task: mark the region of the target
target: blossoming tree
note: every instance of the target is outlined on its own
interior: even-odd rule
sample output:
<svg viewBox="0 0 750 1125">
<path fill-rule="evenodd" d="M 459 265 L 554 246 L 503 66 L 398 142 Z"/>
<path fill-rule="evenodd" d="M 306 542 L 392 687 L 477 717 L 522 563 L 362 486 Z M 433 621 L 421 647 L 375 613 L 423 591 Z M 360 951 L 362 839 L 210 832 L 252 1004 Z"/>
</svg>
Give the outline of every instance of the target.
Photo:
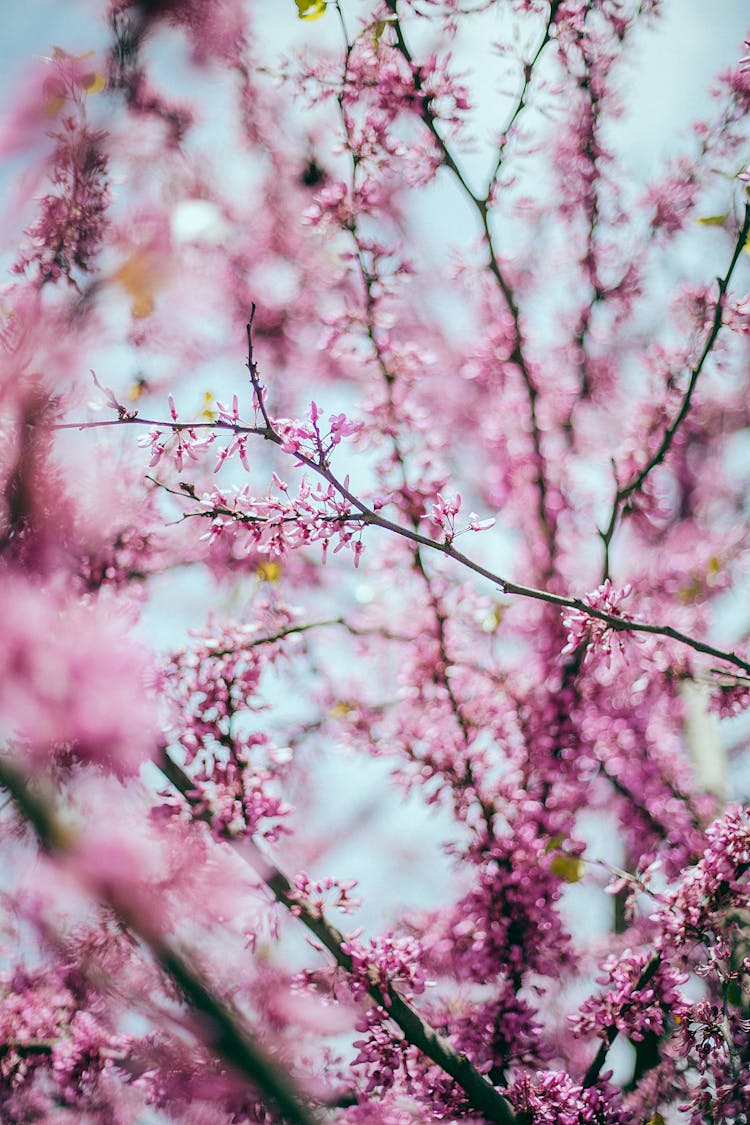
<svg viewBox="0 0 750 1125">
<path fill-rule="evenodd" d="M 29 64 L 0 125 L 0 150 L 13 173 L 2 233 L 11 268 L 0 296 L 2 431 L 0 486 L 2 937 L 0 967 L 0 1118 L 9 1122 L 266 1122 L 741 1123 L 750 1103 L 750 819 L 741 802 L 750 678 L 746 592 L 748 559 L 750 61 L 740 45 L 697 120 L 649 182 L 639 182 L 617 149 L 627 71 L 659 17 L 660 0 L 301 0 L 274 9 L 256 0 L 99 0 L 89 42 Z M 458 61 L 468 42 L 492 80 L 489 105 L 476 96 Z M 375 901 L 366 889 L 374 867 L 385 873 Z"/>
</svg>

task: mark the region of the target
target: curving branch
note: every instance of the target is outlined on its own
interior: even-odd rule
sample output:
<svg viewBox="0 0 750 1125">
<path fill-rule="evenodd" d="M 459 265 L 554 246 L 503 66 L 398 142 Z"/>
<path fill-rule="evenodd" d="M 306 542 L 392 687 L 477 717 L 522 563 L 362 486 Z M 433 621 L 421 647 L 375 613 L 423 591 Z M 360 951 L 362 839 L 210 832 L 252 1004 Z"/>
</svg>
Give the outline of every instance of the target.
<svg viewBox="0 0 750 1125">
<path fill-rule="evenodd" d="M 375 284 L 379 277 L 368 267 L 356 214 L 353 209 L 347 228 L 354 246 L 354 256 L 363 290 L 366 315 L 365 331 L 373 350 L 376 365 L 383 383 L 388 409 L 389 424 L 386 431 L 400 475 L 403 495 L 407 495 L 409 488 L 407 464 L 398 431 L 399 421 L 394 395 L 397 378 L 387 360 L 377 332 Z M 441 683 L 467 752 L 470 742 L 470 726 L 463 712 L 451 682 L 444 670 L 452 663 L 447 651 L 446 618 L 430 574 L 424 560 L 421 546 L 415 543 L 412 556 L 415 571 L 423 582 L 435 624 L 435 638 L 440 652 Z M 336 0 L 336 8 L 345 44 L 345 54 L 342 86 L 337 98 L 340 118 L 351 163 L 350 187 L 352 200 L 356 199 L 358 173 L 361 169 L 360 157 L 356 152 L 344 96 L 347 87 L 349 66 L 353 45 L 348 35 L 340 3 Z M 470 760 L 467 753 L 462 776 L 458 777 L 459 789 L 471 786 L 474 790 L 490 835 L 495 811 L 480 795 Z M 420 524 L 420 513 L 412 502 L 406 505 L 410 527 L 417 532 Z"/>
<path fill-rule="evenodd" d="M 598 531 L 604 546 L 605 555 L 603 574 L 605 580 L 609 574 L 609 555 L 611 542 L 626 503 L 635 492 L 639 491 L 654 468 L 663 462 L 669 451 L 680 427 L 690 411 L 693 393 L 706 362 L 712 351 L 721 330 L 725 296 L 736 266 L 750 234 L 750 202 L 745 207 L 743 222 L 738 233 L 730 263 L 724 276 L 717 279 L 718 289 L 711 326 L 698 361 L 691 371 L 689 381 L 678 410 L 673 420 L 665 431 L 657 449 L 642 468 L 628 483 L 617 488 L 607 527 Z"/>
<path fill-rule="evenodd" d="M 524 65 L 522 87 L 516 103 L 501 134 L 501 141 L 498 147 L 496 162 L 490 177 L 485 198 L 489 199 L 496 182 L 504 161 L 506 148 L 513 127 L 527 104 L 528 93 L 534 73 L 541 57 L 547 45 L 552 39 L 552 31 L 562 0 L 550 0 L 550 8 L 541 40 L 535 53 L 529 62 Z"/>
</svg>

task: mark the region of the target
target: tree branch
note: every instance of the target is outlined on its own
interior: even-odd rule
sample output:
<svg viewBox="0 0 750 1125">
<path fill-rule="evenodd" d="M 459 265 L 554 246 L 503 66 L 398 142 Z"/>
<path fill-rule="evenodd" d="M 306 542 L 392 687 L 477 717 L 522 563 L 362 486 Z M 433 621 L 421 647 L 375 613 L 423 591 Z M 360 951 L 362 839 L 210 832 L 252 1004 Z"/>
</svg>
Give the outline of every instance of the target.
<svg viewBox="0 0 750 1125">
<path fill-rule="evenodd" d="M 670 449 L 679 428 L 689 413 L 694 391 L 705 364 L 713 348 L 721 329 L 725 295 L 742 251 L 750 233 L 750 204 L 746 204 L 743 222 L 739 231 L 730 263 L 723 278 L 718 278 L 718 291 L 711 328 L 698 361 L 691 373 L 688 385 L 679 408 L 672 422 L 667 428 L 657 449 L 644 466 L 627 484 L 617 489 L 607 527 L 598 531 L 605 548 L 604 579 L 609 575 L 609 553 L 610 545 L 625 503 L 643 484 L 653 469 L 663 462 Z"/>
<path fill-rule="evenodd" d="M 499 1125 L 514 1125 L 516 1117 L 505 1098 L 480 1074 L 466 1056 L 458 1052 L 405 1001 L 395 987 L 389 983 L 384 989 L 371 982 L 367 989 L 370 999 L 387 1011 L 389 1016 L 402 1031 L 408 1042 L 419 1049 L 457 1082 L 464 1091 L 472 1107 Z M 342 948 L 346 940 L 343 934 L 322 915 L 312 909 L 296 895 L 289 879 L 261 850 L 253 839 L 243 841 L 239 850 L 266 884 L 276 899 L 294 914 L 332 955 L 336 963 L 349 974 L 353 969 L 352 959 Z M 194 817 L 211 825 L 211 816 L 198 799 L 193 780 L 164 750 L 158 764 L 165 776 L 191 807 Z"/>
<path fill-rule="evenodd" d="M 343 514 L 337 517 L 342 523 L 360 520 L 362 524 L 381 528 L 443 555 L 501 588 L 504 593 L 578 611 L 592 618 L 603 621 L 616 631 L 650 634 L 671 639 L 696 651 L 733 665 L 750 675 L 750 663 L 736 654 L 701 641 L 671 627 L 618 616 L 591 606 L 580 597 L 558 594 L 538 588 L 514 582 L 481 565 L 454 547 L 452 541 L 439 541 L 388 519 L 356 497 L 344 483 L 338 480 L 327 465 L 296 451 L 293 455 L 296 461 L 329 482 L 340 495 L 349 501 L 356 513 Z M 206 423 L 239 435 L 253 434 L 280 446 L 283 440 L 271 425 L 262 428 L 224 423 Z M 49 429 L 86 429 L 108 423 L 85 423 L 50 424 Z M 155 422 L 150 425 L 172 430 L 189 429 L 189 425 L 167 421 Z M 140 419 L 121 418 L 110 421 L 110 425 L 132 425 Z M 232 511 L 233 518 L 242 523 L 242 514 Z M 211 515 L 210 510 L 194 514 L 206 517 Z"/>
<path fill-rule="evenodd" d="M 397 12 L 397 0 L 387 0 L 388 7 L 396 18 L 390 25 L 395 29 L 397 47 L 413 74 L 414 88 L 420 96 L 421 117 L 440 151 L 443 165 L 450 170 L 478 213 L 488 251 L 487 266 L 501 293 L 513 323 L 513 347 L 509 358 L 519 369 L 528 396 L 531 434 L 535 460 L 539 518 L 547 546 L 548 560 L 545 577 L 551 576 L 556 548 L 555 523 L 548 510 L 546 461 L 542 447 L 541 431 L 537 414 L 539 391 L 526 354 L 526 343 L 521 324 L 521 313 L 514 290 L 500 266 L 489 222 L 490 213 L 489 196 L 481 198 L 473 192 L 437 127 L 436 118 L 432 111 L 430 95 L 425 92 L 418 67 L 414 65 L 413 57 L 405 40 Z"/>
</svg>

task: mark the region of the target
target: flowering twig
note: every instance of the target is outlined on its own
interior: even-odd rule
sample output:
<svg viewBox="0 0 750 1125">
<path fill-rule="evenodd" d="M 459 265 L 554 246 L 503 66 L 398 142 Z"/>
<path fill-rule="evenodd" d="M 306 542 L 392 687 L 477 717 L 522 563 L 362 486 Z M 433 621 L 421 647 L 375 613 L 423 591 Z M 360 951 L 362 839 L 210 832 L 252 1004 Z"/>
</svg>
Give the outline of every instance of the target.
<svg viewBox="0 0 750 1125">
<path fill-rule="evenodd" d="M 439 149 L 443 165 L 450 170 L 478 213 L 488 252 L 487 266 L 501 293 L 511 318 L 513 327 L 513 346 L 509 358 L 519 369 L 526 391 L 529 405 L 530 425 L 535 463 L 537 467 L 536 480 L 540 524 L 547 544 L 548 562 L 546 577 L 551 574 L 556 548 L 555 522 L 548 509 L 546 459 L 542 447 L 541 432 L 537 412 L 539 391 L 526 354 L 526 342 L 521 322 L 521 312 L 515 292 L 500 265 L 490 224 L 489 190 L 484 198 L 477 195 L 471 188 L 437 127 L 429 95 L 424 89 L 420 74 L 404 37 L 397 10 L 397 0 L 387 0 L 388 7 L 395 18 L 391 25 L 395 30 L 397 48 L 407 63 L 413 76 L 414 88 L 420 96 L 421 117 Z"/>
<path fill-rule="evenodd" d="M 395 462 L 400 472 L 402 491 L 405 499 L 410 491 L 406 461 L 398 431 L 398 418 L 395 400 L 396 375 L 381 343 L 377 327 L 377 304 L 375 286 L 378 280 L 376 267 L 368 267 L 355 207 L 345 224 L 354 245 L 354 255 L 363 288 L 366 315 L 364 327 L 373 349 L 378 370 L 382 378 L 388 410 L 388 422 L 383 431 L 391 445 Z M 424 583 L 429 604 L 434 616 L 436 638 L 439 648 L 439 662 L 441 683 L 467 750 L 470 742 L 470 729 L 450 679 L 443 671 L 453 663 L 449 658 L 446 639 L 446 618 L 430 574 L 424 562 L 421 546 L 416 543 L 413 551 L 414 569 Z M 345 45 L 342 85 L 337 97 L 340 121 L 345 134 L 347 150 L 351 158 L 351 198 L 356 200 L 358 175 L 363 167 L 360 155 L 355 149 L 355 142 L 345 101 L 353 44 L 349 37 L 341 5 L 335 4 Z M 469 786 L 476 789 L 472 766 L 467 755 L 460 786 Z M 413 503 L 407 503 L 407 513 L 412 529 L 418 531 L 421 515 Z M 477 793 L 486 824 L 490 828 L 494 812 Z M 389 23 L 398 21 L 395 13 Z"/>
<path fill-rule="evenodd" d="M 547 603 L 563 609 L 573 609 L 591 618 L 604 622 L 615 631 L 649 634 L 668 638 L 704 654 L 733 665 L 750 675 L 750 662 L 728 650 L 723 650 L 688 635 L 668 625 L 654 624 L 609 613 L 588 604 L 583 598 L 565 595 L 514 582 L 483 566 L 456 548 L 451 541 L 441 541 L 390 520 L 355 496 L 345 483 L 339 480 L 325 462 L 315 460 L 297 449 L 293 455 L 297 462 L 323 478 L 352 506 L 353 512 L 337 517 L 343 521 L 359 521 L 364 525 L 379 527 L 412 542 L 442 554 L 501 588 L 504 593 Z M 220 422 L 202 423 L 201 427 L 218 428 L 239 435 L 256 435 L 281 447 L 283 439 L 270 421 L 266 427 L 254 427 Z M 119 418 L 105 422 L 54 423 L 50 429 L 87 429 L 105 425 L 131 425 L 141 420 L 135 418 Z M 191 425 L 172 421 L 149 421 L 149 425 L 176 432 Z M 262 392 L 256 371 L 251 377 L 257 395 Z M 232 512 L 233 518 L 241 522 L 241 515 Z M 199 515 L 210 516 L 210 511 L 202 511 Z"/>
<path fill-rule="evenodd" d="M 551 32 L 562 0 L 551 0 L 550 7 L 542 38 L 535 53 L 529 62 L 524 65 L 521 91 L 514 107 L 502 132 L 495 166 L 490 177 L 486 196 L 488 200 L 492 192 L 503 164 L 505 152 L 513 127 L 527 104 L 527 96 L 534 72 L 545 49 L 552 37 Z"/>
</svg>

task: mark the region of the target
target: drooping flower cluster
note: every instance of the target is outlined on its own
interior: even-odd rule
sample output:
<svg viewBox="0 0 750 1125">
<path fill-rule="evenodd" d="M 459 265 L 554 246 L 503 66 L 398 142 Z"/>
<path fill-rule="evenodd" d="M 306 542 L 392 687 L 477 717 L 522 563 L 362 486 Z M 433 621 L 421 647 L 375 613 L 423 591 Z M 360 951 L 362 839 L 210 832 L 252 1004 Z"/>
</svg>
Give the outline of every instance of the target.
<svg viewBox="0 0 750 1125">
<path fill-rule="evenodd" d="M 655 966 L 647 953 L 625 950 L 620 954 L 611 954 L 601 966 L 602 974 L 596 983 L 609 986 L 604 993 L 588 998 L 571 1022 L 577 1034 L 594 1032 L 605 1037 L 612 1027 L 635 1042 L 642 1041 L 646 1035 L 664 1035 L 668 1017 L 679 1022 L 684 1019 L 689 1008 L 678 992 L 678 986 L 685 983 L 688 976 L 669 969 L 660 962 Z"/>
<path fill-rule="evenodd" d="M 583 645 L 589 646 L 583 660 L 590 659 L 595 652 L 608 663 L 611 658 L 613 641 L 617 646 L 620 653 L 624 653 L 623 640 L 621 635 L 616 634 L 610 622 L 594 618 L 584 610 L 578 609 L 567 610 L 564 616 L 564 623 L 567 629 L 567 641 L 562 654 L 574 653 Z M 607 579 L 596 591 L 586 594 L 584 598 L 586 605 L 618 618 L 622 616 L 622 603 L 633 591 L 629 584 L 620 590 L 613 588 L 611 581 Z"/>
<path fill-rule="evenodd" d="M 38 217 L 27 230 L 28 245 L 14 264 L 15 273 L 32 273 L 38 285 L 57 282 L 62 276 L 75 286 L 77 277 L 91 273 L 105 236 L 109 201 L 108 162 L 104 134 L 92 130 L 87 123 L 85 104 L 87 95 L 101 91 L 105 84 L 103 75 L 97 71 L 89 54 L 75 57 L 56 47 L 49 64 L 49 73 L 44 76 L 38 71 L 32 80 L 39 115 L 36 125 L 53 124 L 54 149 L 49 161 L 47 174 L 52 188 L 41 200 Z"/>
</svg>

